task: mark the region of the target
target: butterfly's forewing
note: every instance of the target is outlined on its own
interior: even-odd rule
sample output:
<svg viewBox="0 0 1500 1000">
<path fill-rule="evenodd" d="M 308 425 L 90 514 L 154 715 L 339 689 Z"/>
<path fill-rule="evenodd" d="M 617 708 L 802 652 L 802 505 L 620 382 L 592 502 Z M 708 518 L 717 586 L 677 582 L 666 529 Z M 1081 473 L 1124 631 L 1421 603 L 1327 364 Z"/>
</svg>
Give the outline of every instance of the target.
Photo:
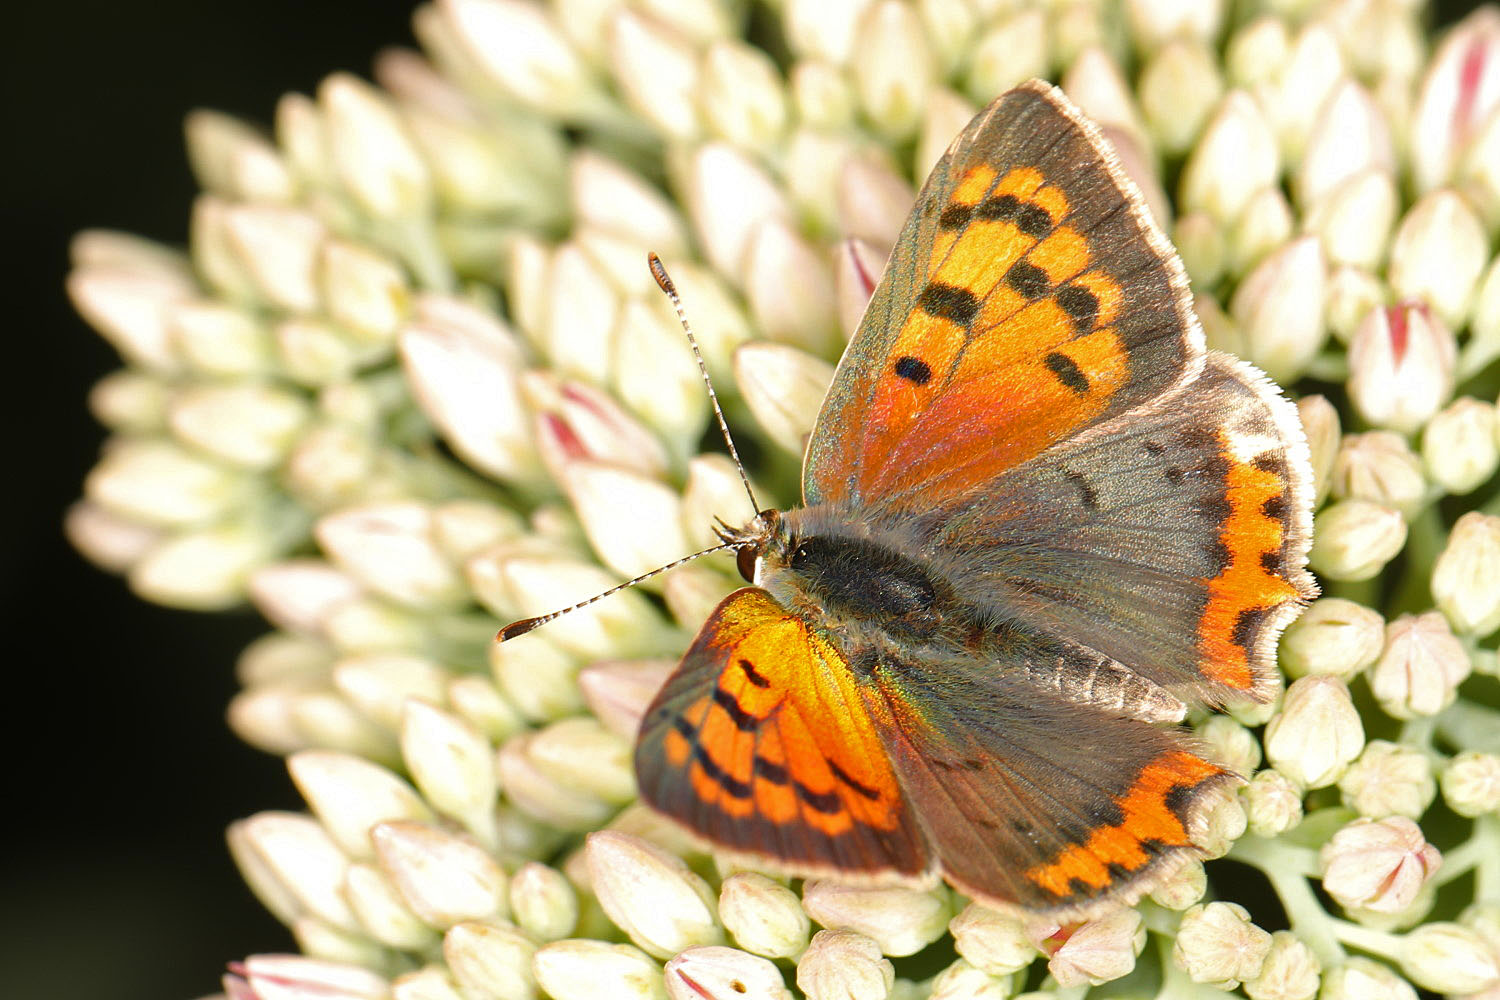
<svg viewBox="0 0 1500 1000">
<path fill-rule="evenodd" d="M 874 683 L 864 689 L 889 747 L 902 786 L 917 801 L 945 877 L 962 892 L 988 904 L 1063 915 L 1095 913 L 1101 905 L 1135 899 L 1161 875 L 1195 854 L 1192 837 L 1215 790 L 1233 782 L 1233 775 L 1195 753 L 1178 734 L 1032 691 L 972 660 L 928 661 L 913 658 L 878 666 Z"/>
<path fill-rule="evenodd" d="M 892 513 L 926 509 L 937 498 L 956 496 L 1037 454 L 1049 445 L 1128 410 L 1193 377 L 1201 366 L 1203 348 L 1182 269 L 1098 131 L 1053 89 L 1035 80 L 999 98 L 956 139 L 921 192 L 858 331 L 842 359 L 810 440 L 804 468 L 805 501 Z"/>
<path fill-rule="evenodd" d="M 1110 424 L 1053 447 L 1047 454 L 1003 475 L 983 491 L 932 512 L 926 542 L 943 553 L 955 586 L 1057 635 L 1071 636 L 1168 689 L 1219 702 L 1237 695 L 1269 696 L 1276 637 L 1316 588 L 1304 567 L 1309 544 L 1312 483 L 1296 409 L 1252 368 L 1215 353 L 1198 380 Z"/>
<path fill-rule="evenodd" d="M 732 593 L 718 606 L 645 715 L 636 748 L 636 769 L 642 800 L 720 849 L 773 861 L 780 869 L 801 874 L 861 873 L 917 882 L 931 880 L 929 852 L 847 663 L 828 640 L 754 587 Z"/>
</svg>

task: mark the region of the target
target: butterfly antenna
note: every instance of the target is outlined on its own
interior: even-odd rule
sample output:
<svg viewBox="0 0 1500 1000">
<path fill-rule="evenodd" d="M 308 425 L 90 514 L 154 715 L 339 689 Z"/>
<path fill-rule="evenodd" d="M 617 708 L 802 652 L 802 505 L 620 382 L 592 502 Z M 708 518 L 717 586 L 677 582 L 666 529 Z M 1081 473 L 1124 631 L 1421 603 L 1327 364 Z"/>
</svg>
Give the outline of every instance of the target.
<svg viewBox="0 0 1500 1000">
<path fill-rule="evenodd" d="M 685 556 L 610 588 L 587 599 L 543 615 L 524 619 L 506 625 L 496 634 L 496 641 L 501 642 L 523 635 L 544 624 L 626 589 L 706 555 L 729 549 L 737 549 L 749 543 L 743 539 L 730 539 L 722 543 Z"/>
<path fill-rule="evenodd" d="M 721 432 L 755 513 L 759 513 L 762 509 L 755 496 L 738 453 L 701 352 L 693 334 L 678 292 L 657 254 L 650 252 L 648 256 L 650 270 L 657 284 L 670 300 L 688 341 L 699 369 Z"/>
</svg>

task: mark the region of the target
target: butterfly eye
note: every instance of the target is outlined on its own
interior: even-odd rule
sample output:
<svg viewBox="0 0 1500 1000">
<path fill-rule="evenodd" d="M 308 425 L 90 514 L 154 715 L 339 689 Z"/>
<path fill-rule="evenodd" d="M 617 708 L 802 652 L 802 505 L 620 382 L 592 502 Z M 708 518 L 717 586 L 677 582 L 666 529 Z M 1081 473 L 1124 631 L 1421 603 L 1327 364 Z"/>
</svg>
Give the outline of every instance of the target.
<svg viewBox="0 0 1500 1000">
<path fill-rule="evenodd" d="M 754 583 L 754 574 L 757 555 L 757 548 L 747 546 L 737 549 L 736 556 L 737 567 L 740 574 L 746 582 Z"/>
</svg>

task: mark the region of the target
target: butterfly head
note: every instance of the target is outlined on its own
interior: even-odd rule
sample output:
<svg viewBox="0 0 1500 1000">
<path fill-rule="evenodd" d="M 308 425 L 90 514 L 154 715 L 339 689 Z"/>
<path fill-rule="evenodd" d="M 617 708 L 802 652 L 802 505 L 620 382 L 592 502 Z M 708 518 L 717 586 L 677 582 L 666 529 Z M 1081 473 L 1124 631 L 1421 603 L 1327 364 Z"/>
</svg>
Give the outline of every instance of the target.
<svg viewBox="0 0 1500 1000">
<path fill-rule="evenodd" d="M 741 529 L 733 529 L 721 524 L 716 532 L 723 542 L 735 549 L 738 570 L 743 579 L 754 584 L 763 556 L 776 538 L 784 538 L 785 534 L 781 512 L 774 509 L 766 509 L 761 511 Z"/>
</svg>

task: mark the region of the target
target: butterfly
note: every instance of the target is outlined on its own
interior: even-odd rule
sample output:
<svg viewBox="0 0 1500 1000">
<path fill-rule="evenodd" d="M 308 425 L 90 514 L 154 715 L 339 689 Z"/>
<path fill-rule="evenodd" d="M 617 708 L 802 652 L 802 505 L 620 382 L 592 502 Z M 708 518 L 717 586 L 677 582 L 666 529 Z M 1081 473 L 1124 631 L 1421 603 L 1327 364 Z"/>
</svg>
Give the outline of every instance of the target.
<svg viewBox="0 0 1500 1000">
<path fill-rule="evenodd" d="M 1034 80 L 999 97 L 956 138 L 925 183 L 830 387 L 805 450 L 802 508 L 764 511 L 727 539 L 748 582 L 715 609 L 642 718 L 634 760 L 642 800 L 713 848 L 787 873 L 926 887 L 941 877 L 977 902 L 1040 914 L 1079 915 L 1138 898 L 1189 857 L 1215 793 L 1239 780 L 1175 729 L 1190 705 L 1267 700 L 1273 692 L 1278 635 L 1317 591 L 1306 569 L 1313 492 L 1307 448 L 1294 406 L 1251 365 L 1206 349 L 1181 263 L 1101 133 L 1056 89 Z"/>
</svg>

